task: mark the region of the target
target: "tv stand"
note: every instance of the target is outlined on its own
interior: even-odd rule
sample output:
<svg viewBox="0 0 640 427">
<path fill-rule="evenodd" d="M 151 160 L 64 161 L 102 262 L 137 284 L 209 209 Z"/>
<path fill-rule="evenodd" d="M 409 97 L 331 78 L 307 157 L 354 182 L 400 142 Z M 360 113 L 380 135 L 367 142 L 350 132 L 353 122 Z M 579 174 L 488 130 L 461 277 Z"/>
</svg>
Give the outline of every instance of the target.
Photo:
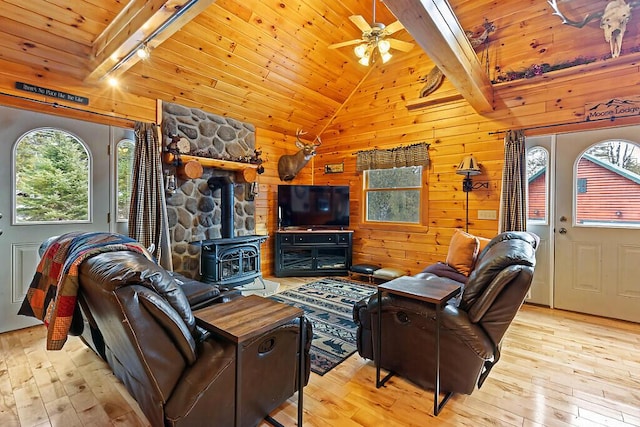
<svg viewBox="0 0 640 427">
<path fill-rule="evenodd" d="M 300 276 L 347 275 L 352 263 L 352 230 L 334 229 L 321 229 L 301 230 L 280 230 L 276 232 L 275 247 L 275 277 Z"/>
</svg>

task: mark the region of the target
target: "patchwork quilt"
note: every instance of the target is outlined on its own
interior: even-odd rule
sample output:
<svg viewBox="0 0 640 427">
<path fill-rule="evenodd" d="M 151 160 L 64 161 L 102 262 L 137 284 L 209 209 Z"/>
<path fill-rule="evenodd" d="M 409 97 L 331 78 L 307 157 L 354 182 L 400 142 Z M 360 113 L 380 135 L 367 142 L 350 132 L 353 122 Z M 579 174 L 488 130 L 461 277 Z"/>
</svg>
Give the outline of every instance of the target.
<svg viewBox="0 0 640 427">
<path fill-rule="evenodd" d="M 38 265 L 34 276 L 18 314 L 35 317 L 43 322 L 47 328 L 47 350 L 60 350 L 66 341 L 73 319 L 74 313 L 79 313 L 76 307 L 79 284 L 78 277 L 79 266 L 86 259 L 97 254 L 112 251 L 133 251 L 144 254 L 149 260 L 153 258 L 140 243 L 126 236 L 112 233 L 98 232 L 72 232 L 60 236 L 50 241 Z"/>
</svg>

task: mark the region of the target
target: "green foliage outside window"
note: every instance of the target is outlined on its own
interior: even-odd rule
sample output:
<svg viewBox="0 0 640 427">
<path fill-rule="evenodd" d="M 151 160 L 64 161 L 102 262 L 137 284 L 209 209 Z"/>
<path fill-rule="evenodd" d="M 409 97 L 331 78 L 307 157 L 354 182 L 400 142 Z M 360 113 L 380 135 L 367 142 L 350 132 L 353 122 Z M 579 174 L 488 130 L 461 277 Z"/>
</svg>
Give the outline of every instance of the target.
<svg viewBox="0 0 640 427">
<path fill-rule="evenodd" d="M 129 214 L 129 208 L 131 195 L 132 179 L 132 169 L 135 144 L 132 140 L 122 140 L 117 145 L 117 186 L 118 220 L 128 220 Z"/>
<path fill-rule="evenodd" d="M 379 169 L 365 171 L 366 221 L 387 222 L 420 223 L 420 218 L 422 166 L 414 166 L 389 169 Z"/>
<path fill-rule="evenodd" d="M 16 219 L 17 223 L 63 221 L 89 221 L 89 155 L 84 145 L 74 136 L 63 131 L 52 129 L 39 129 L 27 133 L 18 141 L 15 152 L 15 199 Z"/>
</svg>

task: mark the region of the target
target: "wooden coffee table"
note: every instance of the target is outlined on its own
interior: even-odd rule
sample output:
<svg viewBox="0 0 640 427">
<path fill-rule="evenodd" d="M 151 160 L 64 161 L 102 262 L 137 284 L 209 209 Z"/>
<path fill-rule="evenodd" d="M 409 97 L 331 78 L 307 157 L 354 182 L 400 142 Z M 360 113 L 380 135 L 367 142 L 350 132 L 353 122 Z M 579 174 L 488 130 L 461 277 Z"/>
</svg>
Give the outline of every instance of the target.
<svg viewBox="0 0 640 427">
<path fill-rule="evenodd" d="M 304 324 L 304 313 L 302 309 L 255 295 L 236 298 L 226 303 L 212 305 L 194 312 L 198 325 L 235 343 L 236 347 L 236 367 L 235 426 L 241 426 L 241 403 L 242 373 L 241 367 L 243 343 L 289 322 L 296 318 L 300 318 L 299 339 L 298 384 L 298 426 L 302 426 L 303 408 L 304 362 L 304 346 L 306 331 Z"/>
<path fill-rule="evenodd" d="M 443 304 L 458 294 L 461 290 L 461 286 L 449 281 L 434 281 L 421 279 L 410 276 L 403 276 L 382 284 L 378 286 L 377 291 L 378 304 L 377 306 L 378 326 L 376 347 L 378 356 L 375 360 L 376 370 L 376 388 L 380 388 L 387 380 L 393 376 L 393 372 L 390 372 L 380 381 L 381 355 L 382 348 L 381 343 L 382 332 L 381 311 L 381 296 L 383 292 L 433 304 L 436 311 L 436 328 L 435 351 L 436 357 L 434 387 L 434 415 L 437 416 L 453 393 L 448 391 L 442 401 L 438 402 L 440 391 L 440 316 Z"/>
</svg>

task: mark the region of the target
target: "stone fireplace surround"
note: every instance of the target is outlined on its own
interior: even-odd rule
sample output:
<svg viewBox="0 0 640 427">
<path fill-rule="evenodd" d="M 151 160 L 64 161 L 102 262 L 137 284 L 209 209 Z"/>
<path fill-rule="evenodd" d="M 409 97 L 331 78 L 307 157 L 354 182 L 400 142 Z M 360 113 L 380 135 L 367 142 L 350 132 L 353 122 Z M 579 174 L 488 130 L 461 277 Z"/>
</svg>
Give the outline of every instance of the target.
<svg viewBox="0 0 640 427">
<path fill-rule="evenodd" d="M 166 195 L 169 230 L 174 271 L 191 278 L 199 278 L 200 262 L 200 245 L 191 243 L 205 240 L 222 238 L 221 189 L 212 190 L 208 184 L 209 178 L 218 176 L 234 179 L 234 173 L 205 166 L 202 177 L 190 180 L 183 180 L 176 176 L 177 186 L 175 193 Z M 172 103 L 164 102 L 162 128 L 163 148 L 171 141 L 171 136 L 176 135 L 187 138 L 190 142 L 192 153 L 207 151 L 218 158 L 229 159 L 252 155 L 255 149 L 255 127 L 250 124 Z M 233 224 L 236 236 L 255 235 L 255 206 L 253 201 L 247 199 L 246 195 L 250 184 L 234 183 L 234 213 Z M 176 174 L 175 166 L 164 164 L 164 174 Z"/>
</svg>

